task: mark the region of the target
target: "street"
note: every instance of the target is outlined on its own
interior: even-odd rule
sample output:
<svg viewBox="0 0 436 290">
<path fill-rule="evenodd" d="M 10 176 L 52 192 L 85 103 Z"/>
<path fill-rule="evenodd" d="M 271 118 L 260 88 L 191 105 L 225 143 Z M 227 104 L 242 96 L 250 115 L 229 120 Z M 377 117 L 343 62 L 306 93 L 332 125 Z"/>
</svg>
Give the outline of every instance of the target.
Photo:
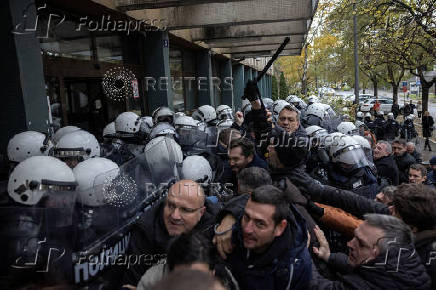
<svg viewBox="0 0 436 290">
<path fill-rule="evenodd" d="M 434 119 L 436 116 L 436 103 L 433 103 L 429 101 L 428 107 L 430 114 Z M 388 91 L 380 90 L 379 89 L 378 94 L 379 97 L 392 98 L 392 91 Z M 404 94 L 401 92 L 399 92 L 398 101 L 400 106 L 405 104 L 404 103 Z M 352 91 L 336 91 L 336 94 L 351 94 L 354 92 Z M 373 90 L 367 90 L 369 89 L 365 90 L 365 94 L 373 94 Z M 418 101 L 414 100 L 414 104 L 418 103 L 416 102 Z M 362 90 L 361 92 L 360 90 L 360 94 L 363 94 Z M 406 103 L 410 101 L 406 99 Z"/>
</svg>

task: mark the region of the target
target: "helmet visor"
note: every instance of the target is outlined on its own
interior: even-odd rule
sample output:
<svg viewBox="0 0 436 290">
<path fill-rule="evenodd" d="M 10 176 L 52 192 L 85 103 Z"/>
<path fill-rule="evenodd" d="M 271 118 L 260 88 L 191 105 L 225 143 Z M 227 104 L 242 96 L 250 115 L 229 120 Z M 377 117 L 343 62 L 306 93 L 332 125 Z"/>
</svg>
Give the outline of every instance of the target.
<svg viewBox="0 0 436 290">
<path fill-rule="evenodd" d="M 228 109 L 221 111 L 218 116 L 219 121 L 220 120 L 233 119 L 233 113 L 231 109 Z"/>
<path fill-rule="evenodd" d="M 359 168 L 364 167 L 369 165 L 367 158 L 365 154 L 360 145 L 352 145 L 344 148 L 334 153 L 332 161 L 335 162 L 340 163 L 346 166 L 349 166 L 354 169 L 355 168 Z"/>
</svg>

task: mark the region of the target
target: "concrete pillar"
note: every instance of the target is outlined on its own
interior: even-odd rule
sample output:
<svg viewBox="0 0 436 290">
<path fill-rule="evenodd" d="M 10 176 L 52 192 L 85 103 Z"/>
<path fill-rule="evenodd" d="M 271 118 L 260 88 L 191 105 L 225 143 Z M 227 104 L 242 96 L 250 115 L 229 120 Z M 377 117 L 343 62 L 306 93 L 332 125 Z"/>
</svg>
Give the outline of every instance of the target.
<svg viewBox="0 0 436 290">
<path fill-rule="evenodd" d="M 197 97 L 197 83 L 195 78 L 196 76 L 196 68 L 195 53 L 190 50 L 183 50 L 183 75 L 185 79 L 184 82 L 184 87 L 186 103 L 186 110 L 190 111 L 197 107 L 196 101 Z"/>
<path fill-rule="evenodd" d="M 145 82 L 145 94 L 147 97 L 147 109 L 149 115 L 157 108 L 161 106 L 167 106 L 173 109 L 173 94 L 171 80 L 169 61 L 169 45 L 168 32 L 148 32 L 145 42 L 145 49 L 144 53 L 145 57 L 145 73 L 146 77 Z"/>
<path fill-rule="evenodd" d="M 225 104 L 233 108 L 234 107 L 234 103 L 233 84 L 232 67 L 231 60 L 229 59 L 227 60 L 222 62 L 220 68 L 220 79 L 221 83 L 220 87 L 221 91 L 221 97 L 222 101 L 221 104 Z"/>
<path fill-rule="evenodd" d="M 250 67 L 245 67 L 244 70 L 244 78 L 245 84 L 248 80 L 252 80 L 253 78 L 252 68 Z"/>
<path fill-rule="evenodd" d="M 270 97 L 268 93 L 267 92 L 267 88 L 266 75 L 264 75 L 261 80 L 262 89 L 261 94 L 262 92 L 262 96 L 266 97 Z"/>
<path fill-rule="evenodd" d="M 2 64 L 0 67 L 0 77 L 2 84 L 0 91 L 1 100 L 0 119 L 0 155 L 5 154 L 9 140 L 13 135 L 26 130 L 32 130 L 47 133 L 49 132 L 49 106 L 46 94 L 40 44 L 37 36 L 42 36 L 33 32 L 25 31 L 25 29 L 31 29 L 36 22 L 36 8 L 33 0 L 25 0 L 21 1 L 11 0 L 3 0 L 0 5 L 1 25 L 0 32 L 3 37 L 2 44 Z M 17 26 L 16 33 L 10 31 Z M 23 14 L 27 15 L 27 19 L 23 18 Z"/>
<path fill-rule="evenodd" d="M 202 51 L 196 52 L 197 58 L 197 68 L 198 90 L 198 103 L 197 101 L 198 106 L 206 105 L 210 105 L 215 106 L 215 102 L 214 98 L 212 82 L 212 67 L 210 50 L 206 50 Z"/>
<path fill-rule="evenodd" d="M 238 64 L 232 67 L 233 83 L 233 91 L 234 99 L 233 97 L 234 103 L 233 101 L 234 109 L 235 111 L 240 110 L 242 106 L 242 101 L 241 97 L 243 96 L 244 92 L 245 82 L 245 78 L 244 65 L 240 64 Z"/>
</svg>

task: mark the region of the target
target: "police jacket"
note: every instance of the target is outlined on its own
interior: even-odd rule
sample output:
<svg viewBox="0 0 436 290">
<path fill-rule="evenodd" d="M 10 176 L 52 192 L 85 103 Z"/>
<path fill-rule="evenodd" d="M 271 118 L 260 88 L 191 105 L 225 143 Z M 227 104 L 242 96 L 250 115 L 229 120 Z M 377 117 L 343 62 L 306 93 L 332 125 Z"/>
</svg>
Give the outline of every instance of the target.
<svg viewBox="0 0 436 290">
<path fill-rule="evenodd" d="M 415 138 L 417 135 L 417 133 L 414 125 L 412 121 L 411 120 L 407 120 L 403 123 L 402 130 L 402 137 L 407 139 L 408 140 Z"/>
<path fill-rule="evenodd" d="M 123 284 L 137 285 L 143 274 L 152 266 L 158 263 L 161 259 L 166 257 L 166 252 L 172 237 L 169 235 L 164 223 L 163 212 L 165 204 L 164 199 L 145 213 L 132 228 L 132 236 L 126 253 L 132 257 L 137 257 L 136 262 L 131 264 L 127 270 L 126 268 Z M 206 236 L 211 238 L 213 234 L 213 227 L 217 210 L 215 205 L 206 200 L 205 204 L 206 210 L 200 220 L 194 228 L 193 231 L 201 232 Z"/>
<path fill-rule="evenodd" d="M 315 267 L 312 268 L 313 272 L 313 278 L 310 289 L 385 289 L 417 289 L 421 290 L 430 289 L 431 285 L 431 280 L 426 271 L 424 266 L 414 248 L 413 245 L 390 245 L 388 252 L 380 254 L 374 259 L 365 264 L 352 269 L 348 264 L 346 254 L 331 254 L 328 262 L 340 272 L 339 280 L 333 281 L 327 279 L 318 274 Z"/>
<path fill-rule="evenodd" d="M 388 180 L 391 185 L 398 185 L 399 183 L 399 171 L 396 163 L 393 156 L 391 154 L 390 156 L 386 156 L 379 159 L 375 160 L 375 165 L 377 169 L 378 177 L 384 178 Z"/>
<path fill-rule="evenodd" d="M 332 165 L 328 170 L 329 184 L 330 185 L 343 189 L 350 190 L 360 195 L 364 196 L 368 198 L 374 199 L 378 191 L 379 187 L 376 178 L 369 167 L 360 168 L 355 170 L 347 176 L 339 170 L 338 171 L 336 166 Z"/>
<path fill-rule="evenodd" d="M 386 122 L 385 131 L 384 133 L 385 139 L 390 140 L 392 140 L 396 138 L 399 134 L 400 126 L 397 121 L 389 119 Z"/>
<path fill-rule="evenodd" d="M 408 171 L 411 165 L 415 163 L 416 163 L 416 161 L 410 154 L 406 153 L 405 153 L 401 156 L 395 156 L 395 161 L 396 161 L 399 172 L 399 183 L 407 183 L 408 181 Z"/>
<path fill-rule="evenodd" d="M 227 261 L 228 265 L 239 284 L 240 288 L 244 290 L 285 289 L 307 289 L 311 278 L 312 261 L 307 248 L 307 230 L 305 222 L 303 218 L 295 208 L 291 204 L 291 214 L 288 218 L 288 225 L 282 235 L 275 238 L 267 250 L 261 254 L 257 254 L 245 248 L 243 242 L 240 218 L 235 226 L 231 236 L 235 247 L 232 253 L 228 256 Z"/>
<path fill-rule="evenodd" d="M 399 115 L 400 111 L 399 106 L 398 104 L 393 104 L 391 108 L 392 113 L 395 115 Z"/>
<path fill-rule="evenodd" d="M 386 122 L 383 117 L 378 116 L 374 122 L 375 126 L 375 132 L 377 140 L 383 140 L 384 138 L 386 123 Z"/>
</svg>

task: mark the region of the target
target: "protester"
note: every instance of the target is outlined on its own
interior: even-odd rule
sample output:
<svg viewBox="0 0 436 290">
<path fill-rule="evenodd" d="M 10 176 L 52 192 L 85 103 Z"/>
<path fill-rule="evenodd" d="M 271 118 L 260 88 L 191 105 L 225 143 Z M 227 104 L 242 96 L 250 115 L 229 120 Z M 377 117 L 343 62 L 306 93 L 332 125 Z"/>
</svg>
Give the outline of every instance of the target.
<svg viewBox="0 0 436 290">
<path fill-rule="evenodd" d="M 427 176 L 427 171 L 425 167 L 423 165 L 419 164 L 412 164 L 409 169 L 409 183 L 414 184 L 421 184 L 425 183 Z"/>
<path fill-rule="evenodd" d="M 395 140 L 392 145 L 393 152 L 395 157 L 395 159 L 399 172 L 399 183 L 408 182 L 408 170 L 411 165 L 415 163 L 416 163 L 416 161 L 411 155 L 407 153 L 407 144 L 405 140 L 403 139 L 398 139 L 400 140 Z"/>
<path fill-rule="evenodd" d="M 365 220 L 355 231 L 354 238 L 347 244 L 350 249 L 348 257 L 342 253 L 330 253 L 329 245 L 322 231 L 317 228 L 316 232 L 320 243 L 320 247 L 314 247 L 315 254 L 341 273 L 339 280 L 330 280 L 320 276 L 315 267 L 313 267 L 313 276 L 310 289 L 429 289 L 431 285 L 431 280 L 413 246 L 413 237 L 411 229 L 399 219 L 388 215 L 368 214 L 364 216 Z"/>
<path fill-rule="evenodd" d="M 129 255 L 146 255 L 153 258 L 148 260 L 140 262 L 130 266 L 125 273 L 124 284 L 136 285 L 141 277 L 148 268 L 159 262 L 166 254 L 171 237 L 177 236 L 181 234 L 196 231 L 204 233 L 206 236 L 211 234 L 211 226 L 214 222 L 214 217 L 216 213 L 216 207 L 205 200 L 205 198 L 202 187 L 193 181 L 187 180 L 181 180 L 170 187 L 166 198 L 144 214 L 140 220 L 135 224 L 127 253 Z"/>
<path fill-rule="evenodd" d="M 378 176 L 382 178 L 386 178 L 390 184 L 395 185 L 399 185 L 399 171 L 396 163 L 392 154 L 392 149 L 391 145 L 387 142 L 382 140 L 378 142 L 373 152 L 375 165 L 377 169 Z"/>
<path fill-rule="evenodd" d="M 425 142 L 424 151 L 428 146 L 428 150 L 431 151 L 432 151 L 430 144 L 429 138 L 431 138 L 432 137 L 434 121 L 432 115 L 431 117 L 428 111 L 425 111 L 422 119 L 423 137 L 425 138 Z"/>
<path fill-rule="evenodd" d="M 415 143 L 411 142 L 407 142 L 407 153 L 408 153 L 413 157 L 414 157 L 417 163 L 421 163 L 422 162 L 421 155 L 416 149 Z"/>
</svg>

